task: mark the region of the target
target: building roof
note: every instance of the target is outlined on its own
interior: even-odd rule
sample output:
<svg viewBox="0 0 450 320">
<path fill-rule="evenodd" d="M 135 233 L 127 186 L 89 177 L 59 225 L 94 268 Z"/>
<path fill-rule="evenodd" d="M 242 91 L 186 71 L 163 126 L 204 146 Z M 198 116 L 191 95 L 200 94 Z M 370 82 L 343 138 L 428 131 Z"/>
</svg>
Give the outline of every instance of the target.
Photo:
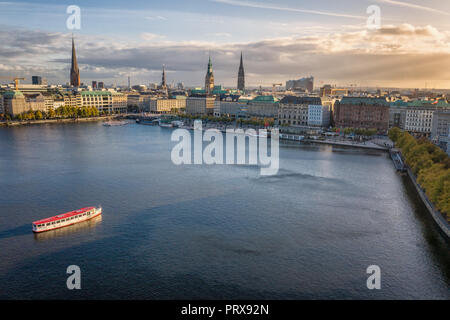
<svg viewBox="0 0 450 320">
<path fill-rule="evenodd" d="M 361 97 L 343 97 L 341 101 L 340 102 L 341 104 L 362 105 L 380 105 L 389 106 L 389 104 L 386 98 L 381 98 Z"/>
<path fill-rule="evenodd" d="M 302 96 L 286 96 L 282 98 L 280 102 L 283 104 L 302 104 L 321 105 L 322 101 L 320 97 Z"/>
<path fill-rule="evenodd" d="M 409 102 L 408 101 L 408 106 L 411 107 L 439 107 L 450 108 L 450 104 L 444 99 L 440 99 L 438 100 L 433 100 L 435 101 L 429 100 L 416 100 Z"/>
<path fill-rule="evenodd" d="M 203 89 L 199 89 L 195 88 L 197 89 L 192 89 L 191 92 L 191 94 L 204 94 L 207 92 Z"/>
<path fill-rule="evenodd" d="M 272 95 L 264 96 L 261 95 L 256 97 L 252 100 L 251 99 L 251 103 L 255 102 L 256 103 L 277 103 L 279 100 L 273 96 Z"/>
<path fill-rule="evenodd" d="M 408 106 L 408 102 L 401 100 L 397 100 L 395 101 L 390 103 L 390 107 L 406 107 Z"/>
<path fill-rule="evenodd" d="M 81 91 L 81 94 L 82 96 L 87 95 L 102 95 L 102 96 L 106 95 L 110 95 L 113 94 L 109 91 Z"/>
<path fill-rule="evenodd" d="M 17 90 L 10 90 L 12 91 L 7 91 L 2 95 L 6 98 L 17 98 L 24 97 L 23 93 L 21 91 Z"/>
<path fill-rule="evenodd" d="M 224 89 L 223 90 L 221 86 L 215 86 L 212 92 L 212 94 L 218 94 L 216 95 L 224 94 L 228 93 L 228 91 Z M 197 88 L 195 89 L 191 89 L 191 94 L 206 94 L 206 90 L 202 89 L 197 89 Z"/>
</svg>

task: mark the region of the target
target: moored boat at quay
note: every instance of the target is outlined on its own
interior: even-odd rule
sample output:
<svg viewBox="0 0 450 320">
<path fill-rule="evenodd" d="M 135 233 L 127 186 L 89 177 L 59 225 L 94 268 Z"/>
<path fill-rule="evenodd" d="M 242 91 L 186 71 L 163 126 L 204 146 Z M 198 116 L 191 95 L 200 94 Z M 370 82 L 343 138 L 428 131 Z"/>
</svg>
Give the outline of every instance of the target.
<svg viewBox="0 0 450 320">
<path fill-rule="evenodd" d="M 128 124 L 128 122 L 126 121 L 107 121 L 109 122 L 104 122 L 103 125 L 106 126 L 122 126 Z"/>
<path fill-rule="evenodd" d="M 84 208 L 65 213 L 55 216 L 39 220 L 32 223 L 32 231 L 36 233 L 52 230 L 68 226 L 85 221 L 89 220 L 102 214 L 102 207 L 87 207 Z"/>
</svg>

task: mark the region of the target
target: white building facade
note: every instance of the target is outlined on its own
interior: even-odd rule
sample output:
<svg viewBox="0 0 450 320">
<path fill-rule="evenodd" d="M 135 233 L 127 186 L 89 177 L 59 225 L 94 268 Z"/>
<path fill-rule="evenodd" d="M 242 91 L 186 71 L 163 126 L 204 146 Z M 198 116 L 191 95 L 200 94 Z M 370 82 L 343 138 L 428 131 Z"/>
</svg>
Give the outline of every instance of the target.
<svg viewBox="0 0 450 320">
<path fill-rule="evenodd" d="M 104 111 L 110 113 L 123 113 L 127 111 L 127 95 L 121 93 L 108 91 L 81 91 L 81 106 L 86 107 L 93 107 L 97 108 L 99 112 Z"/>
<path fill-rule="evenodd" d="M 413 107 L 407 109 L 406 113 L 405 126 L 405 130 L 410 132 L 425 133 L 431 133 L 432 129 L 432 124 L 434 109 L 428 108 L 423 108 Z"/>
<path fill-rule="evenodd" d="M 308 105 L 308 126 L 328 127 L 330 124 L 330 108 L 329 106 L 321 105 Z"/>
</svg>

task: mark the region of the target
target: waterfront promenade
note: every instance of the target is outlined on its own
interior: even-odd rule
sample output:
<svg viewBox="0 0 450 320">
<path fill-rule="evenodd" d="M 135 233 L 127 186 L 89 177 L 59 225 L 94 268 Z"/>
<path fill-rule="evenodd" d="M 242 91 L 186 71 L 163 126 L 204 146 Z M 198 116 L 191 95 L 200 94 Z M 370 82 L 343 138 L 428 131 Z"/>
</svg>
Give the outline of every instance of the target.
<svg viewBox="0 0 450 320">
<path fill-rule="evenodd" d="M 311 139 L 305 139 L 302 141 L 307 142 L 325 144 L 341 146 L 353 147 L 367 149 L 372 149 L 386 151 L 390 149 L 386 146 L 382 146 L 370 140 L 362 142 L 352 141 L 341 140 L 327 139 L 323 140 Z"/>
<path fill-rule="evenodd" d="M 106 116 L 79 118 L 68 118 L 52 119 L 34 120 L 12 121 L 4 121 L 0 122 L 0 127 L 3 126 L 7 127 L 10 126 L 32 125 L 35 124 L 45 124 L 68 123 L 85 122 L 94 121 L 101 121 L 108 120 L 122 116 L 120 115 L 109 115 L 111 116 Z"/>
<path fill-rule="evenodd" d="M 393 142 L 387 138 L 383 139 L 377 138 L 369 140 L 363 141 L 350 140 L 339 137 L 339 138 L 314 139 L 307 136 L 294 135 L 290 134 L 289 135 L 283 134 L 286 136 L 292 136 L 297 138 L 289 139 L 284 139 L 280 133 L 280 140 L 300 142 L 315 143 L 332 145 L 350 147 L 366 149 L 372 149 L 376 150 L 387 151 L 393 146 Z M 238 127 L 235 125 L 230 125 L 215 123 L 203 123 L 202 128 L 203 130 L 212 129 L 216 129 L 224 133 L 225 133 L 227 129 L 233 129 L 231 130 L 241 129 L 245 130 L 250 129 L 258 130 L 263 129 L 255 126 L 248 126 Z M 181 128 L 192 130 L 194 129 L 193 124 L 181 126 Z M 272 128 L 268 127 L 270 128 L 266 128 L 269 133 Z"/>
</svg>

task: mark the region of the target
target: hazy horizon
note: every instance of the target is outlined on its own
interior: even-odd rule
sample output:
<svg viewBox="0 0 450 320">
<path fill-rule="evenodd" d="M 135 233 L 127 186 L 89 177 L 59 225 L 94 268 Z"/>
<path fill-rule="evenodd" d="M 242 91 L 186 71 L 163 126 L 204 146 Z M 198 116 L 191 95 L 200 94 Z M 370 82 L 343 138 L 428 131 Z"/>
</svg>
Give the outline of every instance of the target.
<svg viewBox="0 0 450 320">
<path fill-rule="evenodd" d="M 297 1 L 291 0 L 271 1 L 201 0 L 185 2 L 176 0 L 164 3 L 152 1 L 135 1 L 125 4 L 120 1 L 61 1 L 51 0 L 45 2 L 35 1 L 0 2 L 0 76 L 24 76 L 29 83 L 32 75 L 39 75 L 48 79 L 49 84 L 65 84 L 69 79 L 72 31 L 66 28 L 67 6 L 74 4 L 81 8 L 81 29 L 74 32 L 82 82 L 89 84 L 93 79 L 108 84 L 126 85 L 130 75 L 133 85 L 160 82 L 162 65 L 166 65 L 167 83 L 181 82 L 190 87 L 203 86 L 208 58 L 211 54 L 216 85 L 236 87 L 240 53 L 243 52 L 247 87 L 269 86 L 273 83 L 310 76 L 315 77 L 315 88 L 329 83 L 338 86 L 445 89 L 450 88 L 450 4 L 432 0 L 426 2 L 386 0 L 349 0 L 338 3 L 326 0 L 310 1 Z M 381 27 L 370 31 L 365 24 L 369 15 L 366 11 L 369 5 L 378 5 L 381 11 Z"/>
</svg>

